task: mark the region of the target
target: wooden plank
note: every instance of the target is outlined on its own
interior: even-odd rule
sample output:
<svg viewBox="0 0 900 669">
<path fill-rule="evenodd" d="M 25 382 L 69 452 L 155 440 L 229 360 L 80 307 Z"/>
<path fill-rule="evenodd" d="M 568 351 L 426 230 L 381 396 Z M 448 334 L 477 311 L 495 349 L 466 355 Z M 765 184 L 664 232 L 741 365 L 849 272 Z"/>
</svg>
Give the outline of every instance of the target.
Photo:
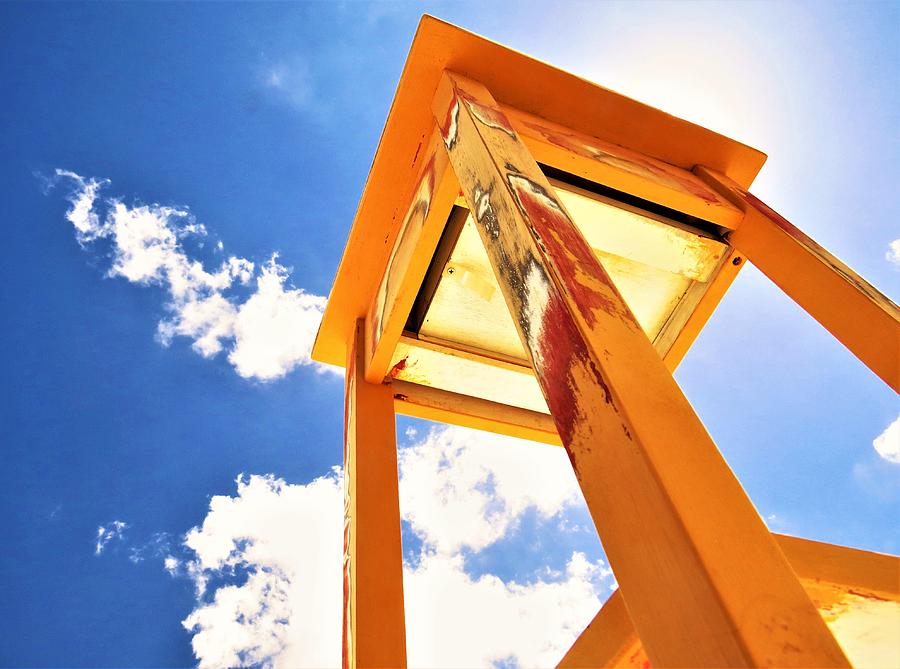
<svg viewBox="0 0 900 669">
<path fill-rule="evenodd" d="M 709 168 L 699 166 L 694 170 L 698 175 L 744 211 L 744 218 L 737 230 L 728 235 L 729 242 L 835 337 L 896 392 L 900 392 L 900 308 L 850 268 L 771 208 L 730 179 Z"/>
<path fill-rule="evenodd" d="M 871 552 L 773 533 L 773 536 L 807 591 L 817 594 L 823 584 L 829 584 L 846 593 L 853 593 L 866 597 L 900 601 L 900 557 Z M 608 599 L 595 617 L 578 638 L 557 666 L 562 669 L 641 666 L 642 651 L 640 640 L 629 617 L 621 593 L 618 589 Z"/>
<path fill-rule="evenodd" d="M 395 379 L 392 383 L 395 402 L 395 411 L 401 414 L 432 421 L 448 423 L 553 445 L 562 445 L 550 415 L 501 403 Z"/>
<path fill-rule="evenodd" d="M 738 225 L 742 217 L 740 210 L 689 171 L 629 149 L 501 104 L 501 109 L 533 155 L 536 161 L 603 185 L 731 229 Z"/>
<path fill-rule="evenodd" d="M 446 72 L 437 90 L 433 107 L 453 166 L 466 197 L 543 392 L 647 654 L 655 666 L 849 666 L 845 658 L 762 521 L 658 355 L 509 122 L 483 85 Z"/>
<path fill-rule="evenodd" d="M 379 383 L 388 372 L 392 356 L 440 238 L 458 191 L 455 175 L 448 168 L 446 153 L 442 148 L 439 132 L 435 129 L 425 150 L 425 155 L 415 187 L 410 197 L 408 210 L 394 244 L 387 266 L 366 316 L 368 354 L 365 376 L 370 383 Z"/>
<path fill-rule="evenodd" d="M 367 667 L 406 667 L 402 559 L 395 422 L 393 407 L 393 393 L 389 385 L 366 383 L 362 372 L 365 361 L 365 324 L 361 318 L 357 323 L 354 340 L 349 349 L 346 378 L 344 464 L 345 506 L 343 578 L 343 668 L 348 669 Z"/>
</svg>

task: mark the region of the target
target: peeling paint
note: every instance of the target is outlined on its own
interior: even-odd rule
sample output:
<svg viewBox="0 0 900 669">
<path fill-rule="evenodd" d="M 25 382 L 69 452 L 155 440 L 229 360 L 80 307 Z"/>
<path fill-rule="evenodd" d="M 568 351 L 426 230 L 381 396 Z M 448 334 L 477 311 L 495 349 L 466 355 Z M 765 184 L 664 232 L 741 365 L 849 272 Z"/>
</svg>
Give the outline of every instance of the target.
<svg viewBox="0 0 900 669">
<path fill-rule="evenodd" d="M 447 115 L 444 121 L 441 125 L 441 132 L 444 143 L 448 151 L 452 150 L 456 143 L 458 135 L 458 123 L 460 107 L 458 97 L 455 96 L 453 104 L 448 110 Z"/>
<path fill-rule="evenodd" d="M 507 180 L 521 212 L 529 222 L 542 250 L 561 274 L 561 278 L 571 292 L 588 325 L 592 328 L 596 323 L 593 309 L 600 309 L 636 329 L 641 328 L 621 296 L 578 230 L 555 199 L 539 184 L 520 174 L 507 174 Z"/>
<path fill-rule="evenodd" d="M 552 130 L 534 122 L 525 122 L 526 126 L 536 131 L 548 142 L 583 157 L 592 159 L 633 175 L 656 182 L 669 188 L 691 194 L 709 204 L 721 206 L 725 204 L 713 191 L 704 187 L 702 183 L 678 169 L 660 161 L 653 161 L 637 153 L 625 150 L 612 144 L 595 139 Z"/>
<path fill-rule="evenodd" d="M 392 378 L 397 378 L 398 375 L 406 369 L 407 365 L 408 358 L 403 358 L 394 365 L 389 372 L 389 376 Z"/>
</svg>

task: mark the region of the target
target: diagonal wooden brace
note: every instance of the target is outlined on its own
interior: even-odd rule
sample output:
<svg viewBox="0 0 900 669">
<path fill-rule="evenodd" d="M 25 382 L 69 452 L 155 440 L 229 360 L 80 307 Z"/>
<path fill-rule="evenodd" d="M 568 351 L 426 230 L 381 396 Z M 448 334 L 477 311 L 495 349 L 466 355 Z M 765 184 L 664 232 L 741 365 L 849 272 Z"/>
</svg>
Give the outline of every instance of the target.
<svg viewBox="0 0 900 669">
<path fill-rule="evenodd" d="M 900 310 L 897 305 L 829 252 L 767 205 L 726 177 L 708 168 L 698 166 L 693 170 L 697 175 L 744 212 L 744 217 L 737 229 L 728 235 L 728 241 L 894 390 L 900 394 Z"/>
<path fill-rule="evenodd" d="M 844 656 L 760 518 L 668 370 L 555 195 L 553 189 L 495 101 L 482 85 L 445 71 L 432 106 L 453 166 L 561 437 L 639 635 L 654 666 L 732 667 L 745 666 L 849 666 Z"/>
<path fill-rule="evenodd" d="M 862 597 L 867 600 L 900 602 L 900 557 L 882 554 L 773 533 L 773 537 L 781 548 L 801 582 L 808 591 L 826 593 L 826 600 L 818 602 L 820 608 L 834 608 L 834 603 L 828 599 L 835 590 Z M 644 659 L 639 638 L 630 619 L 619 589 L 611 595 L 591 622 L 579 636 L 558 665 L 556 669 L 595 669 L 599 667 L 624 667 L 641 666 Z M 863 633 L 861 638 L 866 645 L 871 644 L 872 638 Z"/>
</svg>

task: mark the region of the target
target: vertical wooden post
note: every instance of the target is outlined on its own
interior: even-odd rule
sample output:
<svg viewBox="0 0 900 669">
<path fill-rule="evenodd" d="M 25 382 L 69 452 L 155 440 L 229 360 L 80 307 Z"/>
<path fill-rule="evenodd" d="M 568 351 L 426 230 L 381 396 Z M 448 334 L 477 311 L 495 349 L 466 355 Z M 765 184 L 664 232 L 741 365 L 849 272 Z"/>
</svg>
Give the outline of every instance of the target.
<svg viewBox="0 0 900 669">
<path fill-rule="evenodd" d="M 403 668 L 406 662 L 402 559 L 395 424 L 392 391 L 388 385 L 367 383 L 364 378 L 365 352 L 364 320 L 358 320 L 354 340 L 349 344 L 346 370 L 344 468 L 345 507 L 343 589 L 343 669 L 384 667 Z"/>
<path fill-rule="evenodd" d="M 744 212 L 744 218 L 736 230 L 728 235 L 729 242 L 844 345 L 896 392 L 900 392 L 900 308 L 850 268 L 764 203 L 723 175 L 699 165 L 694 171 L 702 179 Z"/>
<path fill-rule="evenodd" d="M 453 73 L 444 73 L 432 106 L 461 186 L 575 472 L 638 634 L 654 666 L 731 667 L 747 666 L 818 667 L 848 666 L 847 660 L 685 397 L 561 204 L 536 163 L 486 88 Z"/>
</svg>

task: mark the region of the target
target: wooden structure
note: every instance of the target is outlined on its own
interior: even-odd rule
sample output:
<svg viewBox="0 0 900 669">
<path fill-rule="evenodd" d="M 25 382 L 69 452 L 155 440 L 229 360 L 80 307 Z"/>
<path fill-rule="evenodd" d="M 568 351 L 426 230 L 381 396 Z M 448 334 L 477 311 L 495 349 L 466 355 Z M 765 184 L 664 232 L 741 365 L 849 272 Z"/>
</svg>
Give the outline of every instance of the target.
<svg viewBox="0 0 900 669">
<path fill-rule="evenodd" d="M 743 265 L 752 261 L 893 389 L 900 387 L 900 314 L 896 305 L 746 190 L 766 159 L 760 152 L 431 18 L 424 17 L 411 48 L 313 350 L 315 360 L 346 367 L 344 658 L 345 667 L 400 667 L 406 664 L 394 411 L 565 446 L 620 588 L 564 658 L 561 666 L 618 666 L 646 656 L 655 667 L 850 666 L 830 630 L 810 589 L 824 579 L 840 593 L 897 601 L 898 559 L 771 535 L 671 375 Z"/>
</svg>

